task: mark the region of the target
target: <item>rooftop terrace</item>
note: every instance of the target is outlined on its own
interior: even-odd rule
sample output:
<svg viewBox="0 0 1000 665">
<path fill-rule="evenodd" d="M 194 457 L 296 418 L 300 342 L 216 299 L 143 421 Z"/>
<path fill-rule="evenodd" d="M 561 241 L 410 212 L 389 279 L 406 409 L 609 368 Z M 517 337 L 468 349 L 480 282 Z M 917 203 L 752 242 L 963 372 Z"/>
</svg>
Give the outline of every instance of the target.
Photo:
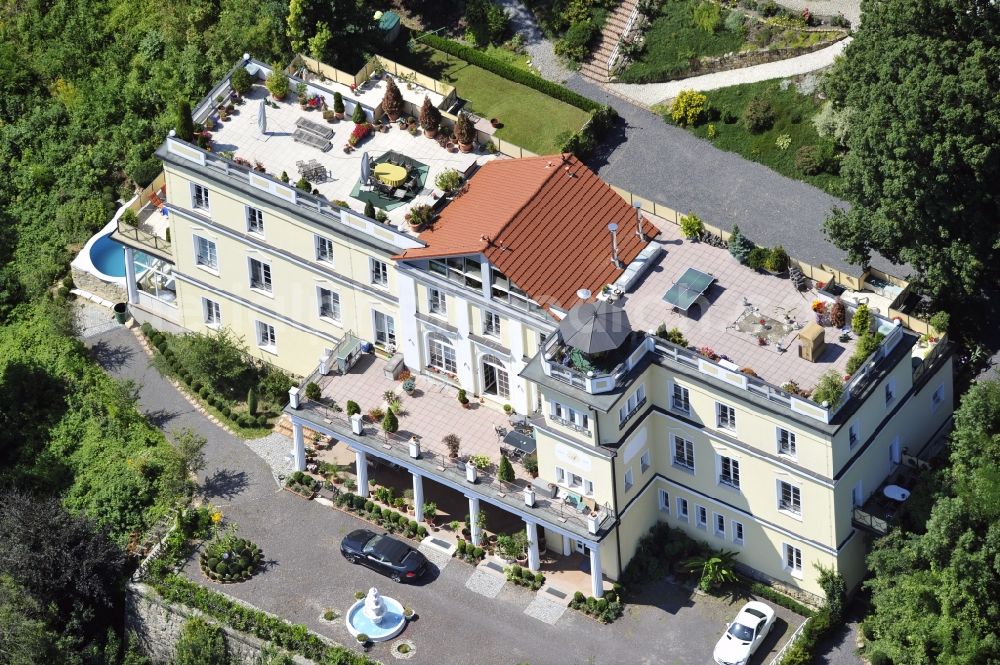
<svg viewBox="0 0 1000 665">
<path fill-rule="evenodd" d="M 225 122 L 220 121 L 214 111 L 216 95 L 229 93 L 228 79 L 218 86 L 194 113 L 196 120 L 202 121 L 211 114 L 213 119 L 212 148 L 215 153 L 232 153 L 234 157 L 263 165 L 267 174 L 276 177 L 285 172 L 293 185 L 303 173 L 298 163 L 314 161 L 325 170 L 325 177 L 315 179 L 310 183 L 327 201 L 345 201 L 353 211 L 363 211 L 364 200 L 357 198 L 362 159 L 365 152 L 376 162 L 390 151 L 426 167 L 421 190 L 400 204 L 384 209 L 392 226 L 413 236 L 404 219 L 406 212 L 417 204 L 435 204 L 434 183 L 439 174 L 450 168 L 465 173 L 493 158 L 491 154 L 452 152 L 419 133 L 415 136 L 393 124 L 388 132 L 372 132 L 349 154 L 343 149 L 356 125 L 349 119 L 356 104 L 360 103 L 369 119 L 373 117 L 374 109 L 381 101 L 385 84 L 384 80 L 371 81 L 354 92 L 347 86 L 328 81 L 324 83 L 309 82 L 309 94 L 322 96 L 332 110 L 334 90 L 341 92 L 345 105 L 345 119 L 328 124 L 319 110 L 303 110 L 294 92 L 297 79 L 291 78 L 292 90 L 283 101 L 272 100 L 263 82 L 268 69 L 252 60 L 247 66 L 249 71 L 258 73 L 259 81 L 245 97 L 245 103 Z M 331 147 L 325 151 L 296 141 L 293 135 L 302 119 L 317 123 L 332 136 L 328 140 Z M 400 84 L 400 90 L 405 100 L 419 106 L 426 93 L 434 103 L 441 103 L 442 96 L 420 87 L 410 91 L 405 84 Z M 263 99 L 269 100 L 266 110 L 266 133 L 261 132 L 258 125 L 258 108 Z"/>
</svg>

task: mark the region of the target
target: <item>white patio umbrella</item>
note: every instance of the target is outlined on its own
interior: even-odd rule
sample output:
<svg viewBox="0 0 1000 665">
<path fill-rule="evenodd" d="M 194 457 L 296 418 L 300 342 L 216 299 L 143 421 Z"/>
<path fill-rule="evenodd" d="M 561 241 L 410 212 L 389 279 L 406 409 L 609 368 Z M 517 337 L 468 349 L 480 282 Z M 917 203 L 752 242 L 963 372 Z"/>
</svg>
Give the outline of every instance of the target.
<svg viewBox="0 0 1000 665">
<path fill-rule="evenodd" d="M 262 134 L 266 135 L 267 131 L 266 106 L 266 100 L 261 98 L 257 116 L 258 126 Z"/>
<path fill-rule="evenodd" d="M 360 183 L 362 186 L 367 184 L 371 174 L 371 167 L 369 155 L 366 151 L 362 156 L 361 165 L 361 170 Z"/>
</svg>

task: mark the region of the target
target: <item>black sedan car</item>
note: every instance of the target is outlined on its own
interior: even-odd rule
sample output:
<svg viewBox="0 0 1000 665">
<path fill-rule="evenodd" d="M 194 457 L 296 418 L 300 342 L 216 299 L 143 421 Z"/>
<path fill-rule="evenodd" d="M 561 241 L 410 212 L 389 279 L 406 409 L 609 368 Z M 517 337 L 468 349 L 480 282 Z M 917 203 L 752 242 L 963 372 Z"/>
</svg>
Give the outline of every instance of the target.
<svg viewBox="0 0 1000 665">
<path fill-rule="evenodd" d="M 341 552 L 349 562 L 365 565 L 388 576 L 395 582 L 417 579 L 427 571 L 427 560 L 424 555 L 408 545 L 385 534 L 378 534 L 366 529 L 357 529 L 346 535 L 341 544 Z"/>
</svg>

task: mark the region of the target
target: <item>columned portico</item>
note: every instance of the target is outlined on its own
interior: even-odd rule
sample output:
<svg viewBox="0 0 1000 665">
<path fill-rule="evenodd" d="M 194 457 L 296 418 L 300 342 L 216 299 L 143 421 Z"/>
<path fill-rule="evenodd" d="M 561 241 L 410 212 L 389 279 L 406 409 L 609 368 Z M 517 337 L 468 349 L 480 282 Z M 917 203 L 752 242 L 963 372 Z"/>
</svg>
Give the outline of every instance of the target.
<svg viewBox="0 0 1000 665">
<path fill-rule="evenodd" d="M 137 284 L 137 280 L 134 261 L 135 261 L 135 250 L 131 247 L 125 245 L 125 264 L 127 292 L 127 297 L 130 304 L 137 304 L 139 299 Z"/>
<path fill-rule="evenodd" d="M 306 465 L 305 459 L 304 436 L 304 429 L 301 423 L 292 420 L 293 436 L 293 444 L 294 470 L 299 471 L 305 471 Z"/>
<path fill-rule="evenodd" d="M 418 523 L 422 522 L 424 518 L 424 507 L 423 478 L 420 474 L 412 473 L 412 478 L 414 499 L 415 519 Z"/>
<path fill-rule="evenodd" d="M 359 449 L 355 451 L 356 455 L 356 470 L 358 495 L 365 498 L 369 497 L 368 471 L 367 466 L 367 456 L 365 451 Z"/>
<path fill-rule="evenodd" d="M 600 543 L 594 543 L 589 547 L 590 555 L 591 580 L 592 584 L 592 596 L 595 598 L 601 598 L 603 595 L 603 580 L 601 564 L 600 547 Z"/>
<path fill-rule="evenodd" d="M 480 501 L 478 497 L 469 497 L 469 517 L 471 537 L 471 541 L 474 546 L 481 546 L 481 535 L 479 521 Z"/>
<path fill-rule="evenodd" d="M 537 525 L 533 522 L 527 521 L 526 525 L 528 548 L 528 566 L 531 571 L 536 572 L 540 569 L 538 538 L 537 531 Z"/>
</svg>

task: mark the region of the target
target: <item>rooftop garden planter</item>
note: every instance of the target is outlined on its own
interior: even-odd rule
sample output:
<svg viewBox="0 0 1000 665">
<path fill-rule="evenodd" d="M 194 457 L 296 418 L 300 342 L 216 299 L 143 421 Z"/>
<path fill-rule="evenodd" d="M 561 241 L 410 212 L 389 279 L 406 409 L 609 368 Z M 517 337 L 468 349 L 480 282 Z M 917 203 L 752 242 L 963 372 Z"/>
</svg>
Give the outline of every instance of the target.
<svg viewBox="0 0 1000 665">
<path fill-rule="evenodd" d="M 222 583 L 234 583 L 246 581 L 256 573 L 263 558 L 262 552 L 258 546 L 246 539 L 237 538 L 231 531 L 224 536 L 207 544 L 199 557 L 199 562 L 202 572 L 211 580 Z"/>
</svg>

